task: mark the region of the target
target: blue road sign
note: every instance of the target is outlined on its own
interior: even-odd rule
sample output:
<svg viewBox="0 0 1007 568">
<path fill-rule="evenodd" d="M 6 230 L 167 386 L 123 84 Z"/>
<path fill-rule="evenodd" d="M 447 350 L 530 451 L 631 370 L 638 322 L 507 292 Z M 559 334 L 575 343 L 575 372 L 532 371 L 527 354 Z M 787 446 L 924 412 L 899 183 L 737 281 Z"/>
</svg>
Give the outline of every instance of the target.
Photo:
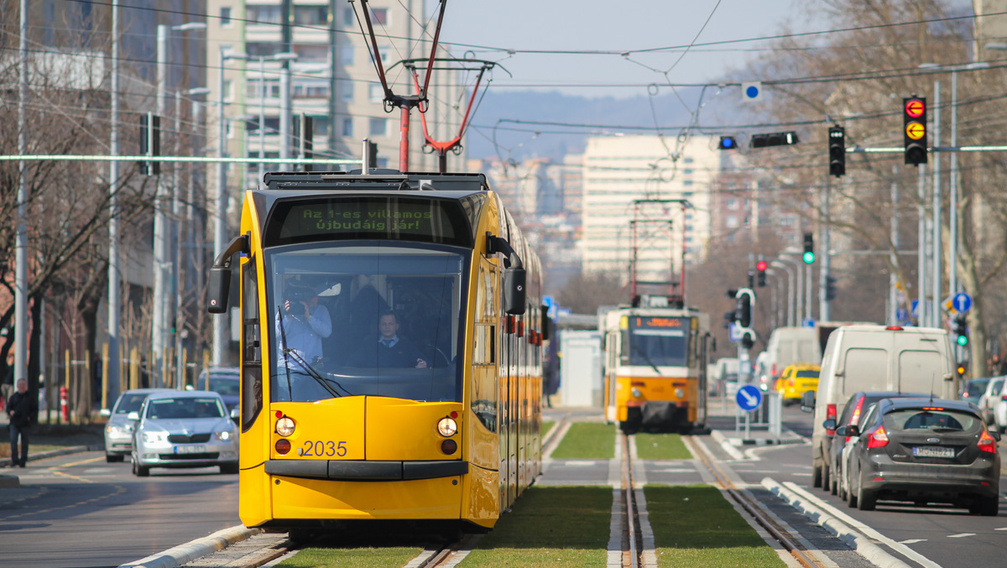
<svg viewBox="0 0 1007 568">
<path fill-rule="evenodd" d="M 904 306 L 898 306 L 896 310 L 895 316 L 898 323 L 904 325 L 910 322 L 909 312 Z"/>
<path fill-rule="evenodd" d="M 911 301 L 911 313 L 912 317 L 919 317 L 919 300 L 915 299 Z"/>
<path fill-rule="evenodd" d="M 961 292 L 954 295 L 952 302 L 954 309 L 960 312 L 967 312 L 971 308 L 972 300 L 968 294 Z"/>
<path fill-rule="evenodd" d="M 731 322 L 728 327 L 729 333 L 729 340 L 733 342 L 738 342 L 741 338 L 741 329 L 740 325 L 736 322 Z"/>
<path fill-rule="evenodd" d="M 738 389 L 736 397 L 737 404 L 742 409 L 748 411 L 752 411 L 759 407 L 762 401 L 762 393 L 755 385 L 746 385 Z"/>
</svg>

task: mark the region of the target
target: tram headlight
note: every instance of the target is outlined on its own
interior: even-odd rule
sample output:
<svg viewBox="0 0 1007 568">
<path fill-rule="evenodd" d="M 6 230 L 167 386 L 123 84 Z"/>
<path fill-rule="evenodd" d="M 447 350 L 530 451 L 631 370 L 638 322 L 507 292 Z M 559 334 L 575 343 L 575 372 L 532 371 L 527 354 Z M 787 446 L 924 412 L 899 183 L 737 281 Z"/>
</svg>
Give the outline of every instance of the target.
<svg viewBox="0 0 1007 568">
<path fill-rule="evenodd" d="M 675 396 L 680 399 L 684 398 L 685 397 L 685 393 L 684 389 L 680 388 L 677 388 L 674 392 Z"/>
<path fill-rule="evenodd" d="M 276 421 L 276 433 L 284 437 L 289 437 L 294 433 L 295 427 L 294 420 L 286 416 L 283 416 Z"/>
<path fill-rule="evenodd" d="M 456 434 L 458 430 L 457 422 L 452 418 L 447 417 L 440 419 L 437 425 L 437 430 L 439 434 L 445 437 L 450 437 Z"/>
</svg>

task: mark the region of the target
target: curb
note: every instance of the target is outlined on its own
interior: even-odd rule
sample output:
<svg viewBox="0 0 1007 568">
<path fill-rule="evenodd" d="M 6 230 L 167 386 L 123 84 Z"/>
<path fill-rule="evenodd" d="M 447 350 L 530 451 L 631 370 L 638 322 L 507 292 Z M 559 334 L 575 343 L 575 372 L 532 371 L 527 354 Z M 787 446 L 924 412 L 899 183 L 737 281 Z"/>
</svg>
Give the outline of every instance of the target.
<svg viewBox="0 0 1007 568">
<path fill-rule="evenodd" d="M 88 451 L 104 450 L 104 445 L 88 445 L 86 446 L 73 446 L 28 455 L 28 461 L 33 461 L 53 457 Z M 10 467 L 12 463 L 11 458 L 4 458 L 0 460 L 0 467 Z"/>
<path fill-rule="evenodd" d="M 804 440 L 799 438 L 771 439 L 763 439 L 739 439 L 735 441 L 736 445 L 740 444 L 741 445 L 777 445 L 798 444 L 803 442 Z"/>
<path fill-rule="evenodd" d="M 119 568 L 177 568 L 187 563 L 222 550 L 228 546 L 247 539 L 262 532 L 262 529 L 255 528 L 251 529 L 240 525 L 220 530 L 210 535 L 147 557 L 139 560 L 120 565 Z"/>
</svg>

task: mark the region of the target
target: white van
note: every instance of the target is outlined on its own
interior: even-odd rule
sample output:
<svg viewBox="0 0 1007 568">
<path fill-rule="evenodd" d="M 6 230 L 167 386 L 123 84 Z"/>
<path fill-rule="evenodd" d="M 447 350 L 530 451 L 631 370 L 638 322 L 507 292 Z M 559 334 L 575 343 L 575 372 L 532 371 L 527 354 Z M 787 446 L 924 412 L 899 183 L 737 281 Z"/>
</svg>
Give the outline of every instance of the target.
<svg viewBox="0 0 1007 568">
<path fill-rule="evenodd" d="M 811 327 L 781 327 L 775 329 L 771 334 L 764 352 L 766 367 L 764 376 L 760 377 L 760 388 L 765 392 L 772 389 L 775 382 L 786 367 L 793 364 L 808 364 L 819 365 L 821 358 L 821 349 L 818 331 Z"/>
<path fill-rule="evenodd" d="M 807 392 L 802 403 L 802 409 L 810 413 L 814 409 L 813 432 L 813 487 L 829 487 L 829 457 L 838 409 L 842 409 L 852 394 L 861 391 L 884 391 L 934 393 L 936 397 L 957 399 L 952 380 L 955 361 L 947 331 L 939 328 L 887 327 L 880 325 L 850 325 L 838 328 L 830 335 L 823 355 L 817 393 Z"/>
</svg>

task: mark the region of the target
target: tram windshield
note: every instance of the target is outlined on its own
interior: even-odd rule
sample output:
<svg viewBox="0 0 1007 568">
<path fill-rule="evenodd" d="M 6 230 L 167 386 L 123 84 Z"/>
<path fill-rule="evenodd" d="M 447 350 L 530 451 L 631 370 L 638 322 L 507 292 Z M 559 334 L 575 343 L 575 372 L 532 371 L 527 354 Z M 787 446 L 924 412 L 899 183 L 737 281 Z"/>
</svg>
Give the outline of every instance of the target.
<svg viewBox="0 0 1007 568">
<path fill-rule="evenodd" d="M 273 322 L 270 339 L 271 366 L 270 397 L 272 401 L 311 401 L 344 396 L 374 395 L 425 401 L 461 401 L 461 370 L 457 362 L 464 325 L 465 285 L 468 262 L 467 249 L 439 245 L 357 241 L 351 244 L 330 244 L 268 248 L 265 259 L 270 284 L 268 301 Z"/>
<path fill-rule="evenodd" d="M 624 361 L 630 365 L 657 367 L 666 366 L 688 366 L 689 340 L 691 318 L 653 317 L 632 317 L 628 318 L 628 341 L 624 343 Z"/>
</svg>

